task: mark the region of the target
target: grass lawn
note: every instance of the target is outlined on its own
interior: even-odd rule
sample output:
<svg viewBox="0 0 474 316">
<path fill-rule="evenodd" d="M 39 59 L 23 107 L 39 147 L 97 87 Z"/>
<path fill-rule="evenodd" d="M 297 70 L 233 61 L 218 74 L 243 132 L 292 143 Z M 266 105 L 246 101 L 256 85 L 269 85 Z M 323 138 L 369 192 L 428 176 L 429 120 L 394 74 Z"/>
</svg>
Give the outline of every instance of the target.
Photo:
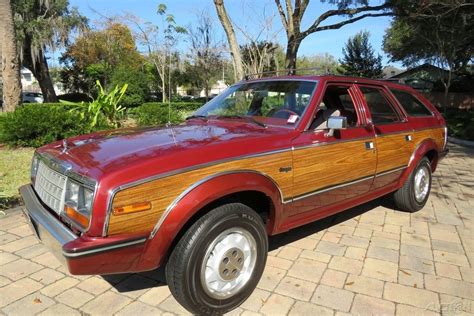
<svg viewBox="0 0 474 316">
<path fill-rule="evenodd" d="M 15 148 L 0 147 L 0 210 L 6 209 L 17 205 L 19 201 L 19 196 L 18 187 L 29 182 L 29 180 L 31 159 L 34 152 L 34 148 Z"/>
</svg>

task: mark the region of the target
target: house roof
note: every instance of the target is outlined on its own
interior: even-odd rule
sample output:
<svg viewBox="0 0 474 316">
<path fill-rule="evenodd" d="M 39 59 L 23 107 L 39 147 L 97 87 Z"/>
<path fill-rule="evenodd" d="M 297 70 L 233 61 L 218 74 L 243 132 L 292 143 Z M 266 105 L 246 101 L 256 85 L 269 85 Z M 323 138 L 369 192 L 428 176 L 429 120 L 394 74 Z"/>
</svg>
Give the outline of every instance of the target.
<svg viewBox="0 0 474 316">
<path fill-rule="evenodd" d="M 423 71 L 427 71 L 429 72 L 434 71 L 443 73 L 443 75 L 447 75 L 449 72 L 446 70 L 428 63 L 426 63 L 419 66 L 409 69 L 408 70 L 395 75 L 391 77 L 390 78 L 390 79 L 405 78 L 410 76 L 418 72 Z"/>
</svg>

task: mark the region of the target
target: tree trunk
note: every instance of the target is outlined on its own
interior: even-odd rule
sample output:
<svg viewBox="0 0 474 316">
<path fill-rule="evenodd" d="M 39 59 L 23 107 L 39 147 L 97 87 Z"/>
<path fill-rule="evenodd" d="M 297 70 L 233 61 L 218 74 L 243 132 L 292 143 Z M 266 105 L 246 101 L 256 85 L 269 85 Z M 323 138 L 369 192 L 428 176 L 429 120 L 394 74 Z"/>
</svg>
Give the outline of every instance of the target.
<svg viewBox="0 0 474 316">
<path fill-rule="evenodd" d="M 3 96 L 4 102 L 3 107 L 3 111 L 8 112 L 12 112 L 21 102 L 21 86 L 20 65 L 17 50 L 14 26 L 10 0 L 0 0 L 0 28 L 1 51 L 1 63 L 3 87 Z"/>
<path fill-rule="evenodd" d="M 34 62 L 34 66 L 30 69 L 38 82 L 42 92 L 44 100 L 44 102 L 49 103 L 55 103 L 59 101 L 56 95 L 52 81 L 50 76 L 49 69 L 46 59 L 42 52 Z"/>
<path fill-rule="evenodd" d="M 230 49 L 233 62 L 234 74 L 234 81 L 240 81 L 244 77 L 244 73 L 242 63 L 242 59 L 239 45 L 237 41 L 234 29 L 226 11 L 223 0 L 214 0 L 214 2 L 219 19 L 225 31 L 228 41 Z"/>
<path fill-rule="evenodd" d="M 300 40 L 296 40 L 294 35 L 292 35 L 288 41 L 287 49 L 286 51 L 285 66 L 288 71 L 288 75 L 292 75 L 296 74 L 297 62 L 297 53 L 301 42 Z"/>
</svg>

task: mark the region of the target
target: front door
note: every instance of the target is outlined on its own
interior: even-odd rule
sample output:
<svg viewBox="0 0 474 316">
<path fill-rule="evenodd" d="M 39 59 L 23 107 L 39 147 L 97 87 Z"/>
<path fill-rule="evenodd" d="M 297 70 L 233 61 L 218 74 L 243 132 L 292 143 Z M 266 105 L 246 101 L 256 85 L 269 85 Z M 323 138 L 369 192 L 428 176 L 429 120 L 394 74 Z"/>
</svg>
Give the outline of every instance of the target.
<svg viewBox="0 0 474 316">
<path fill-rule="evenodd" d="M 327 84 L 313 122 L 307 131 L 294 140 L 293 163 L 294 176 L 293 185 L 293 200 L 287 211 L 291 217 L 297 215 L 295 221 L 306 217 L 314 219 L 326 216 L 335 211 L 333 205 L 367 192 L 371 186 L 376 168 L 375 135 L 372 128 L 367 128 L 365 119 L 362 114 L 363 108 L 356 101 L 354 87 L 350 84 L 335 84 Z M 346 116 L 348 124 L 347 129 L 335 131 L 334 135 L 329 135 L 326 123 L 329 116 Z"/>
</svg>

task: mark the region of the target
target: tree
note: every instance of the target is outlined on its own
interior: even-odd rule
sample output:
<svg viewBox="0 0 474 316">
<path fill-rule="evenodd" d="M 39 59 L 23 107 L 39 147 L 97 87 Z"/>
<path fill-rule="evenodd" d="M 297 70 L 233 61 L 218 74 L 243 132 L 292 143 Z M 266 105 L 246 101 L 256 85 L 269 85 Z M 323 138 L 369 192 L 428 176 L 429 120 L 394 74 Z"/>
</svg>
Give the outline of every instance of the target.
<svg viewBox="0 0 474 316">
<path fill-rule="evenodd" d="M 384 51 L 390 55 L 392 61 L 402 61 L 405 66 L 412 67 L 423 62 L 431 63 L 448 70 L 448 77 L 440 76 L 445 89 L 445 107 L 446 103 L 453 73 L 465 72 L 468 62 L 472 62 L 474 54 L 474 4 L 471 0 L 426 1 L 403 1 L 395 6 L 396 16 L 384 37 Z"/>
<path fill-rule="evenodd" d="M 337 74 L 340 72 L 339 68 L 340 65 L 335 57 L 328 53 L 319 54 L 312 56 L 305 56 L 301 58 L 298 58 L 297 63 L 297 69 L 306 69 L 310 68 L 315 70 L 319 74 Z"/>
<path fill-rule="evenodd" d="M 244 75 L 242 60 L 240 49 L 235 33 L 232 23 L 228 15 L 224 5 L 224 0 L 214 0 L 214 2 L 219 19 L 225 31 L 227 37 L 232 58 L 233 62 L 234 74 L 234 81 L 238 81 L 242 79 Z"/>
<path fill-rule="evenodd" d="M 0 42 L 2 78 L 3 86 L 3 100 L 4 98 L 3 110 L 9 112 L 14 111 L 17 106 L 21 103 L 21 88 L 20 65 L 18 57 L 15 36 L 15 31 L 10 0 L 0 0 Z"/>
<path fill-rule="evenodd" d="M 49 72 L 47 61 L 45 54 L 48 49 L 53 49 L 66 46 L 69 42 L 69 37 L 70 33 L 76 30 L 82 29 L 86 27 L 87 19 L 80 15 L 76 8 L 70 9 L 68 0 L 51 0 L 47 1 L 39 0 L 12 0 L 13 10 L 15 13 L 15 25 L 22 63 L 26 68 L 30 69 L 37 80 L 39 84 L 46 102 L 57 102 L 57 99 Z"/>
<path fill-rule="evenodd" d="M 161 25 L 159 26 L 149 22 L 143 22 L 141 19 L 129 14 L 123 18 L 133 24 L 136 29 L 136 36 L 138 40 L 147 50 L 147 60 L 155 67 L 155 71 L 158 75 L 161 82 L 162 98 L 163 103 L 167 100 L 167 91 L 170 92 L 170 84 L 172 71 L 171 67 L 173 51 L 181 35 L 186 34 L 187 30 L 183 27 L 176 24 L 173 14 L 166 13 L 168 7 L 164 4 L 159 4 L 157 8 L 157 13 L 161 19 Z"/>
<path fill-rule="evenodd" d="M 361 31 L 353 37 L 349 38 L 345 46 L 342 50 L 344 59 L 340 60 L 342 71 L 345 75 L 373 78 L 381 78 L 383 68 L 381 63 L 382 59 L 381 55 L 376 56 L 374 50 L 369 42 L 370 33 L 367 31 Z"/>
<path fill-rule="evenodd" d="M 209 15 L 203 12 L 199 17 L 197 25 L 193 28 L 189 27 L 189 38 L 191 43 L 192 51 L 190 57 L 192 61 L 192 65 L 194 76 L 199 87 L 204 88 L 206 99 L 208 99 L 211 85 L 216 78 L 221 72 L 222 62 L 222 44 L 215 40 L 214 35 L 215 34 L 212 21 Z"/>
<path fill-rule="evenodd" d="M 125 68 L 132 72 L 140 70 L 144 62 L 143 58 L 138 51 L 135 45 L 135 40 L 130 29 L 125 25 L 113 20 L 109 20 L 104 23 L 102 30 L 88 30 L 76 39 L 75 43 L 69 46 L 62 56 L 60 60 L 65 66 L 62 74 L 63 82 L 67 87 L 74 91 L 79 92 L 90 93 L 95 90 L 95 81 L 99 80 L 103 86 L 108 86 L 114 71 L 121 71 Z"/>
<path fill-rule="evenodd" d="M 393 14 L 389 10 L 391 6 L 389 1 L 377 6 L 370 6 L 368 0 L 346 0 L 342 1 L 330 0 L 329 2 L 337 5 L 337 9 L 327 11 L 318 16 L 314 21 L 306 30 L 301 31 L 301 23 L 310 1 L 308 0 L 294 0 L 294 6 L 290 0 L 285 0 L 285 9 L 282 5 L 280 0 L 275 1 L 282 23 L 287 35 L 286 63 L 285 67 L 289 70 L 289 73 L 295 73 L 298 50 L 302 41 L 309 35 L 317 32 L 334 29 L 338 29 L 346 25 L 368 17 L 377 17 L 391 15 Z M 325 21 L 333 17 L 339 16 L 344 16 L 349 18 L 333 24 L 326 24 L 322 25 Z"/>
<path fill-rule="evenodd" d="M 277 71 L 279 67 L 277 56 L 278 51 L 281 50 L 280 46 L 278 44 L 267 41 L 251 41 L 251 42 L 240 47 L 243 63 L 245 67 L 247 74 L 256 74 L 257 77 L 261 77 L 264 72 Z"/>
</svg>

